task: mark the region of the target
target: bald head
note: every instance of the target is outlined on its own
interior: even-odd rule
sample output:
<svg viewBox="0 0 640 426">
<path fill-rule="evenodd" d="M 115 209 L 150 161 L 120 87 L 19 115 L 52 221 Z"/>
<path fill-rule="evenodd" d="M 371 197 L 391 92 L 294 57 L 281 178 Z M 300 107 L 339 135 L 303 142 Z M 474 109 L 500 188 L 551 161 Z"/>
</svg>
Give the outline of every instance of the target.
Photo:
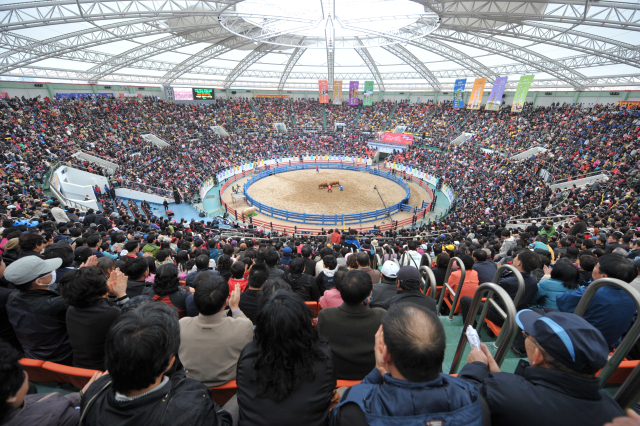
<svg viewBox="0 0 640 426">
<path fill-rule="evenodd" d="M 384 335 L 384 342 L 387 347 L 393 363 L 397 369 L 409 382 L 424 382 L 434 380 L 442 370 L 446 345 L 446 340 L 444 328 L 438 318 L 431 312 L 420 306 L 408 303 L 394 303 L 383 319 L 382 323 Z"/>
</svg>

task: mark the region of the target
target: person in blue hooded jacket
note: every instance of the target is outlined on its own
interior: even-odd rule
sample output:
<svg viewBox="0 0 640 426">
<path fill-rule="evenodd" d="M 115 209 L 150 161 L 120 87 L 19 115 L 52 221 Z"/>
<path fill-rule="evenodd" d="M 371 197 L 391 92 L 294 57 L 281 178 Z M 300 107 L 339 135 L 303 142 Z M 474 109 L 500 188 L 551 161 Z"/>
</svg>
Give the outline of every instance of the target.
<svg viewBox="0 0 640 426">
<path fill-rule="evenodd" d="M 207 241 L 207 247 L 209 251 L 209 255 L 211 259 L 213 259 L 217 264 L 217 261 L 220 255 L 219 250 L 217 247 L 217 243 L 215 240 L 211 239 Z"/>
<path fill-rule="evenodd" d="M 383 319 L 381 326 L 375 337 L 375 352 L 376 366 L 360 384 L 352 386 L 343 393 L 340 403 L 332 412 L 331 426 L 419 426 L 435 424 L 479 426 L 490 423 L 489 409 L 483 410 L 479 394 L 466 381 L 441 373 L 446 345 L 446 338 L 443 325 L 433 313 L 420 306 L 412 304 L 393 304 Z"/>
</svg>

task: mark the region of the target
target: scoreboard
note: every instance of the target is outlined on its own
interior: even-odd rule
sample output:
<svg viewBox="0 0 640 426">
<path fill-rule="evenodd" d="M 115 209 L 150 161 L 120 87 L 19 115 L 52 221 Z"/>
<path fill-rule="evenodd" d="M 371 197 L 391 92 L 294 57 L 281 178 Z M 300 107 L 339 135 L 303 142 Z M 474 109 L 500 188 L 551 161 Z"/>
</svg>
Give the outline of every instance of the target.
<svg viewBox="0 0 640 426">
<path fill-rule="evenodd" d="M 215 99 L 214 90 L 213 88 L 192 88 L 193 92 L 193 100 L 213 100 Z"/>
</svg>

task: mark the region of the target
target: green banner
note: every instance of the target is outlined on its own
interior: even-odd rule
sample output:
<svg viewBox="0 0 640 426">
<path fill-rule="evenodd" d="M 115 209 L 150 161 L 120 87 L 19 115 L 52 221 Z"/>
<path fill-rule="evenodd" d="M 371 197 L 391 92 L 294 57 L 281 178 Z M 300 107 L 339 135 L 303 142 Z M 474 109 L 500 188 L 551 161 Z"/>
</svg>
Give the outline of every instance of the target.
<svg viewBox="0 0 640 426">
<path fill-rule="evenodd" d="M 368 106 L 372 105 L 373 101 L 373 94 L 374 82 L 372 81 L 366 81 L 365 80 L 364 85 L 363 105 Z"/>
<path fill-rule="evenodd" d="M 511 112 L 521 112 L 523 108 L 529 90 L 534 78 L 534 75 L 525 75 L 520 78 L 519 83 L 517 87 L 513 101 L 512 106 Z"/>
</svg>

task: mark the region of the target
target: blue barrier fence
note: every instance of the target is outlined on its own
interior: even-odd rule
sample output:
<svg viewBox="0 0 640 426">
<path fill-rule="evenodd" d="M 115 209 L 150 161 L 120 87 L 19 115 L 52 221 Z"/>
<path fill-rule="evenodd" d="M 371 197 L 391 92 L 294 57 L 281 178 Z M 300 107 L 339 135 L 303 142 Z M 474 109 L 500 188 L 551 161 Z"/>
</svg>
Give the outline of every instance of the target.
<svg viewBox="0 0 640 426">
<path fill-rule="evenodd" d="M 405 198 L 400 202 L 392 205 L 387 208 L 373 211 L 349 214 L 312 214 L 293 212 L 272 207 L 259 202 L 248 195 L 248 188 L 256 181 L 275 174 L 299 170 L 315 169 L 317 164 L 300 164 L 273 168 L 257 173 L 244 184 L 243 189 L 248 204 L 254 207 L 261 213 L 265 215 L 297 223 L 323 225 L 359 224 L 383 219 L 400 211 L 418 212 L 420 209 L 406 204 L 410 197 L 410 188 L 403 180 L 389 173 L 367 166 L 356 166 L 344 164 L 321 164 L 319 168 L 346 170 L 360 172 L 366 172 L 389 179 L 405 189 Z"/>
</svg>

